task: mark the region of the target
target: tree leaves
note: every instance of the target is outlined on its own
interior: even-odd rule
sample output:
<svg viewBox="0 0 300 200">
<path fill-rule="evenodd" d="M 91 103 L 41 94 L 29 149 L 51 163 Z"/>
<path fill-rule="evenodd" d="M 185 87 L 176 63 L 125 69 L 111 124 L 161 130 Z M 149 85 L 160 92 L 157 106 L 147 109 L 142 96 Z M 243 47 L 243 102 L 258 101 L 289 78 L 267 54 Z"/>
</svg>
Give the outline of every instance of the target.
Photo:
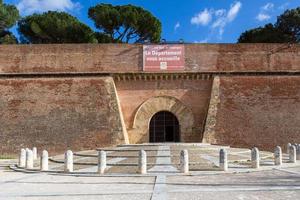
<svg viewBox="0 0 300 200">
<path fill-rule="evenodd" d="M 300 7 L 295 9 L 285 11 L 284 13 L 277 18 L 277 22 L 273 25 L 274 24 L 268 24 L 263 27 L 260 27 L 246 31 L 242 33 L 238 40 L 239 43 L 299 43 L 300 41 Z"/>
<path fill-rule="evenodd" d="M 29 43 L 35 43 L 33 44 L 43 43 L 47 44 L 48 43 L 97 43 L 97 40 L 95 36 L 93 31 L 86 25 L 82 23 L 76 18 L 64 12 L 49 11 L 42 14 L 35 14 L 26 17 L 22 19 L 18 22 L 18 30 L 21 35 L 23 39 Z"/>
<path fill-rule="evenodd" d="M 15 6 L 11 5 L 3 4 L 2 0 L 0 0 L 0 44 L 9 44 L 16 43 L 17 40 L 16 39 L 8 30 L 10 28 L 14 25 L 19 18 L 19 12 Z"/>
<path fill-rule="evenodd" d="M 110 4 L 99 4 L 95 6 L 90 8 L 88 13 L 90 18 L 94 21 L 95 25 L 101 32 L 107 36 L 111 37 L 111 42 L 122 42 L 126 43 L 133 42 L 142 42 L 146 40 L 150 40 L 152 42 L 159 42 L 161 35 L 161 22 L 149 12 L 140 7 L 135 6 L 131 5 L 118 6 L 114 6 Z"/>
</svg>

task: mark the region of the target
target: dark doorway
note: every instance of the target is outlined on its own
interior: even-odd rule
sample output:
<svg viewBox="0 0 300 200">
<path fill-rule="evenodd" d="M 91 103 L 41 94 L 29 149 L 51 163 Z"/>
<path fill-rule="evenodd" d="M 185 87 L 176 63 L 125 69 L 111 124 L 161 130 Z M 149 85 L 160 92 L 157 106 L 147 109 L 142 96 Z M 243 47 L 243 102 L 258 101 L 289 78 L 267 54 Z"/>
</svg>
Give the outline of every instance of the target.
<svg viewBox="0 0 300 200">
<path fill-rule="evenodd" d="M 150 142 L 180 142 L 179 125 L 179 123 L 175 115 L 170 112 L 164 111 L 162 111 L 157 113 L 152 117 L 149 128 L 150 136 Z"/>
</svg>

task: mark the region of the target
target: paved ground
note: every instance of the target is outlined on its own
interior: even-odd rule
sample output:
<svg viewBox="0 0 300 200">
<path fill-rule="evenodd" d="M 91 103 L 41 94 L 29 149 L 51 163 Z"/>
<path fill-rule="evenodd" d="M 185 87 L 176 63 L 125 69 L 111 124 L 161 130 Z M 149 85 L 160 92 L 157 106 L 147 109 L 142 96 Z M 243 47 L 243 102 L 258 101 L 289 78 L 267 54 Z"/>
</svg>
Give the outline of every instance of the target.
<svg viewBox="0 0 300 200">
<path fill-rule="evenodd" d="M 300 199 L 300 168 L 298 164 L 294 166 L 288 165 L 278 168 L 269 166 L 261 171 L 257 171 L 245 170 L 245 166 L 233 161 L 231 171 L 227 173 L 216 171 L 203 171 L 193 172 L 189 175 L 183 175 L 177 172 L 176 166 L 172 164 L 175 160 L 170 158 L 175 147 L 173 146 L 161 146 L 156 148 L 156 153 L 160 155 L 149 169 L 150 173 L 146 176 L 135 175 L 131 173 L 120 175 L 115 175 L 100 176 L 90 172 L 94 166 L 90 166 L 79 169 L 74 175 L 61 174 L 52 172 L 46 173 L 31 173 L 15 172 L 4 167 L 0 168 L 0 199 L 36 199 L 40 200 L 49 199 L 66 199 L 70 200 L 81 199 L 97 199 L 132 200 L 136 199 L 141 200 L 145 199 L 150 200 L 170 199 L 191 200 L 195 199 L 216 200 L 220 199 L 225 200 L 230 199 L 251 200 L 263 199 L 261 200 L 292 199 Z M 214 154 L 207 154 L 206 160 L 210 160 L 211 163 L 215 162 Z M 161 163 L 165 164 L 166 169 L 160 166 Z M 233 151 L 234 152 L 246 152 L 243 150 Z"/>
</svg>

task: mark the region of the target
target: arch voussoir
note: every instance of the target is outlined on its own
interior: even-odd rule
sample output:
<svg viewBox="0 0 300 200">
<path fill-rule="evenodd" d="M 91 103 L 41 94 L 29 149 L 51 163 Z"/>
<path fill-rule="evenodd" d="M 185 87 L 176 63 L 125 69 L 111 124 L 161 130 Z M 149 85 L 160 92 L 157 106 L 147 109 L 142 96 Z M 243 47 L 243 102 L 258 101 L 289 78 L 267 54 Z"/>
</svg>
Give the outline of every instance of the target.
<svg viewBox="0 0 300 200">
<path fill-rule="evenodd" d="M 167 96 L 156 96 L 158 97 L 153 97 L 144 102 L 139 108 L 136 113 L 134 119 L 133 126 L 133 130 L 135 137 L 139 137 L 138 142 L 149 142 L 149 124 L 152 117 L 157 113 L 161 111 L 168 111 L 174 114 L 177 118 L 179 120 L 181 139 L 182 137 L 184 142 L 184 135 L 191 135 L 194 125 L 194 117 L 192 111 L 185 105 L 179 100 L 173 97 Z"/>
</svg>

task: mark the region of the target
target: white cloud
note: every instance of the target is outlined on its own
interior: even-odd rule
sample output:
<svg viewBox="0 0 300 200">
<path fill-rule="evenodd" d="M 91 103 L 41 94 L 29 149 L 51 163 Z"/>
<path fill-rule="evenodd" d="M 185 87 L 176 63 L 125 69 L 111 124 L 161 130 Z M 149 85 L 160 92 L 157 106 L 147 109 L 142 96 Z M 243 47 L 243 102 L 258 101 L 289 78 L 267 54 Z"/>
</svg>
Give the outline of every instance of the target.
<svg viewBox="0 0 300 200">
<path fill-rule="evenodd" d="M 217 29 L 219 34 L 219 38 L 222 38 L 222 36 L 225 30 L 226 25 L 234 20 L 237 16 L 242 6 L 241 2 L 234 2 L 236 3 L 232 4 L 229 10 L 226 15 L 226 10 L 221 11 L 223 12 L 218 11 L 218 14 L 216 10 L 216 16 L 218 16 L 216 20 L 214 22 L 211 27 L 213 29 Z"/>
<path fill-rule="evenodd" d="M 268 3 L 264 5 L 261 9 L 267 11 L 272 10 L 274 8 L 274 4 L 272 3 Z"/>
<path fill-rule="evenodd" d="M 233 21 L 236 17 L 240 10 L 242 6 L 241 2 L 237 2 L 232 5 L 231 6 L 231 7 L 227 15 L 227 18 L 229 22 Z"/>
<path fill-rule="evenodd" d="M 212 12 L 207 9 L 206 9 L 201 12 L 197 14 L 193 17 L 192 16 L 191 23 L 191 24 L 198 25 L 202 25 L 204 26 L 209 24 L 212 18 Z"/>
<path fill-rule="evenodd" d="M 74 2 L 71 0 L 22 0 L 17 4 L 17 8 L 20 10 L 21 14 L 27 15 L 36 12 L 44 12 L 50 10 L 61 11 L 65 11 L 72 10 L 76 9 L 80 7 L 80 5 L 78 2 Z"/>
<path fill-rule="evenodd" d="M 220 9 L 215 11 L 215 16 L 218 17 L 224 16 L 226 14 L 226 10 L 224 9 Z"/>
<path fill-rule="evenodd" d="M 177 22 L 174 27 L 175 32 L 178 28 L 180 28 L 181 24 L 180 26 L 180 22 Z"/>
<path fill-rule="evenodd" d="M 242 7 L 242 3 L 240 1 L 236 1 L 230 6 L 229 10 L 223 9 L 217 9 L 219 10 L 205 8 L 203 11 L 194 16 L 191 20 L 191 24 L 200 25 L 208 25 L 211 21 L 212 23 L 210 27 L 212 31 L 211 35 L 215 35 L 214 31 L 218 31 L 218 35 L 219 39 L 221 39 L 227 25 L 235 20 Z M 204 40 L 200 42 L 204 42 L 208 40 Z"/>
<path fill-rule="evenodd" d="M 256 17 L 256 19 L 259 21 L 263 21 L 268 20 L 272 17 L 271 16 L 267 14 L 259 13 Z"/>
<path fill-rule="evenodd" d="M 268 3 L 264 5 L 260 8 L 260 12 L 257 14 L 256 19 L 261 22 L 261 21 L 265 21 L 270 19 L 271 17 L 270 12 L 272 12 L 274 8 L 274 4 L 272 3 Z"/>
</svg>

